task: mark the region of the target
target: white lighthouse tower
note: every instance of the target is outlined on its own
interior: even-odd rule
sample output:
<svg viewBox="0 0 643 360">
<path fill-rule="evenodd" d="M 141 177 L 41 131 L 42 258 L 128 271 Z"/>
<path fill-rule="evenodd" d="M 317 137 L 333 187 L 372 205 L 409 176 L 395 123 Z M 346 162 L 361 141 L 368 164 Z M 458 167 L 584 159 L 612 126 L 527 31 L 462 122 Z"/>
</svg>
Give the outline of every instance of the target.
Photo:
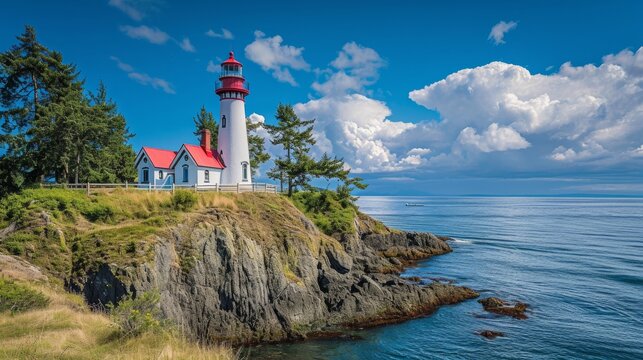
<svg viewBox="0 0 643 360">
<path fill-rule="evenodd" d="M 221 176 L 221 184 L 252 183 L 248 145 L 245 108 L 245 99 L 249 92 L 249 88 L 242 73 L 242 64 L 234 59 L 234 53 L 230 51 L 228 59 L 221 64 L 221 71 L 215 92 L 220 98 L 220 112 L 218 142 L 218 150 L 225 166 Z"/>
</svg>

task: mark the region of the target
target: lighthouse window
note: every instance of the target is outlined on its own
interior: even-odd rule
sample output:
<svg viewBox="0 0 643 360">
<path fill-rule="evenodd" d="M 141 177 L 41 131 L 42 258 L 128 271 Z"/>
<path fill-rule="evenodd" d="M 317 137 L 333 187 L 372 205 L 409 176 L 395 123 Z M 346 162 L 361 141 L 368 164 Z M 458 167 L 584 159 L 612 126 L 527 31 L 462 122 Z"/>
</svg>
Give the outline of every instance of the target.
<svg viewBox="0 0 643 360">
<path fill-rule="evenodd" d="M 242 180 L 244 181 L 248 181 L 248 164 L 246 163 L 242 163 Z"/>
<path fill-rule="evenodd" d="M 223 115 L 221 120 L 221 124 L 222 128 L 225 128 L 226 126 L 226 117 L 227 116 Z"/>
<path fill-rule="evenodd" d="M 203 180 L 207 183 L 211 182 L 210 181 L 209 170 L 205 170 L 204 174 L 205 180 Z"/>
<path fill-rule="evenodd" d="M 145 183 L 149 182 L 149 169 L 147 168 L 143 168 L 142 172 L 143 171 L 142 175 L 143 181 L 141 182 Z"/>
<path fill-rule="evenodd" d="M 186 165 L 184 165 L 183 168 L 183 182 L 188 182 L 188 171 L 189 167 Z"/>
</svg>

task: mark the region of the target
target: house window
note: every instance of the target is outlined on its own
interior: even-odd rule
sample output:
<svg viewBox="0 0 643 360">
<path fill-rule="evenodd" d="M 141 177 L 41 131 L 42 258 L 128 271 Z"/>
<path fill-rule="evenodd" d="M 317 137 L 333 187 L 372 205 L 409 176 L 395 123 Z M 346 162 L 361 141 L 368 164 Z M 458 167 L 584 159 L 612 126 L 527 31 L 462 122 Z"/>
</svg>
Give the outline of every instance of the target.
<svg viewBox="0 0 643 360">
<path fill-rule="evenodd" d="M 163 175 L 164 175 L 162 170 L 160 170 L 159 173 L 159 179 L 163 179 Z"/>
<path fill-rule="evenodd" d="M 144 157 L 143 160 L 144 163 L 147 163 L 148 162 L 147 158 Z"/>
<path fill-rule="evenodd" d="M 183 182 L 188 182 L 188 167 L 189 169 L 188 165 L 184 165 L 183 168 Z"/>
<path fill-rule="evenodd" d="M 223 114 L 221 122 L 222 126 L 222 128 L 225 128 L 226 126 L 226 116 L 224 115 Z"/>
<path fill-rule="evenodd" d="M 248 164 L 244 162 L 243 164 L 242 162 L 242 181 L 248 181 Z"/>
<path fill-rule="evenodd" d="M 148 183 L 149 181 L 149 169 L 147 168 L 143 168 L 143 176 L 142 174 L 143 181 L 141 182 L 145 183 Z"/>
<path fill-rule="evenodd" d="M 184 157 L 184 161 L 188 161 L 188 156 L 187 153 Z"/>
<path fill-rule="evenodd" d="M 203 180 L 207 183 L 211 182 L 210 181 L 210 177 L 209 170 L 205 170 L 204 174 L 205 180 Z"/>
</svg>

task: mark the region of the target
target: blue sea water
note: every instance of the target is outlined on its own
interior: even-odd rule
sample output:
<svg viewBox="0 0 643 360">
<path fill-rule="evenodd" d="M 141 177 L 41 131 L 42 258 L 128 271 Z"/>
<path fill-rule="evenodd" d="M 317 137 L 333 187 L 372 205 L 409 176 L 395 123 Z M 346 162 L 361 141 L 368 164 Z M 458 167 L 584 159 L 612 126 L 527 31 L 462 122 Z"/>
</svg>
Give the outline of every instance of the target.
<svg viewBox="0 0 643 360">
<path fill-rule="evenodd" d="M 453 237 L 452 253 L 424 261 L 407 270 L 404 275 L 426 278 L 444 277 L 478 290 L 482 297 L 493 296 L 527 302 L 532 307 L 526 320 L 494 316 L 484 312 L 475 300 L 441 308 L 430 316 L 394 325 L 359 331 L 360 340 L 323 340 L 255 347 L 249 350 L 248 358 L 282 359 L 643 359 L 643 199 L 634 198 L 402 197 L 362 197 L 359 201 L 360 209 L 390 226 L 405 230 L 428 231 Z M 503 331 L 507 336 L 488 341 L 475 333 L 485 329 Z M 404 203 L 418 203 L 425 206 L 407 207 Z"/>
</svg>

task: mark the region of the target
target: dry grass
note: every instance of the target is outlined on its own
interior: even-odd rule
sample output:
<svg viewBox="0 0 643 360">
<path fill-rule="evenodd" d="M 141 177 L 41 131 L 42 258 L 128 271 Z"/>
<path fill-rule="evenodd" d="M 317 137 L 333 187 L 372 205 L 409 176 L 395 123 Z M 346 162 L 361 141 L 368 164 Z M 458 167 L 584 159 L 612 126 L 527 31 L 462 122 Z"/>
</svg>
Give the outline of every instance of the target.
<svg viewBox="0 0 643 360">
<path fill-rule="evenodd" d="M 173 333 L 148 333 L 132 339 L 122 340 L 115 336 L 117 330 L 106 315 L 89 311 L 78 296 L 57 292 L 43 285 L 28 285 L 45 293 L 52 301 L 48 308 L 15 315 L 0 314 L 0 359 L 210 359 L 223 360 L 234 359 L 239 357 L 231 348 L 223 346 L 206 347 L 192 343 Z"/>
</svg>

